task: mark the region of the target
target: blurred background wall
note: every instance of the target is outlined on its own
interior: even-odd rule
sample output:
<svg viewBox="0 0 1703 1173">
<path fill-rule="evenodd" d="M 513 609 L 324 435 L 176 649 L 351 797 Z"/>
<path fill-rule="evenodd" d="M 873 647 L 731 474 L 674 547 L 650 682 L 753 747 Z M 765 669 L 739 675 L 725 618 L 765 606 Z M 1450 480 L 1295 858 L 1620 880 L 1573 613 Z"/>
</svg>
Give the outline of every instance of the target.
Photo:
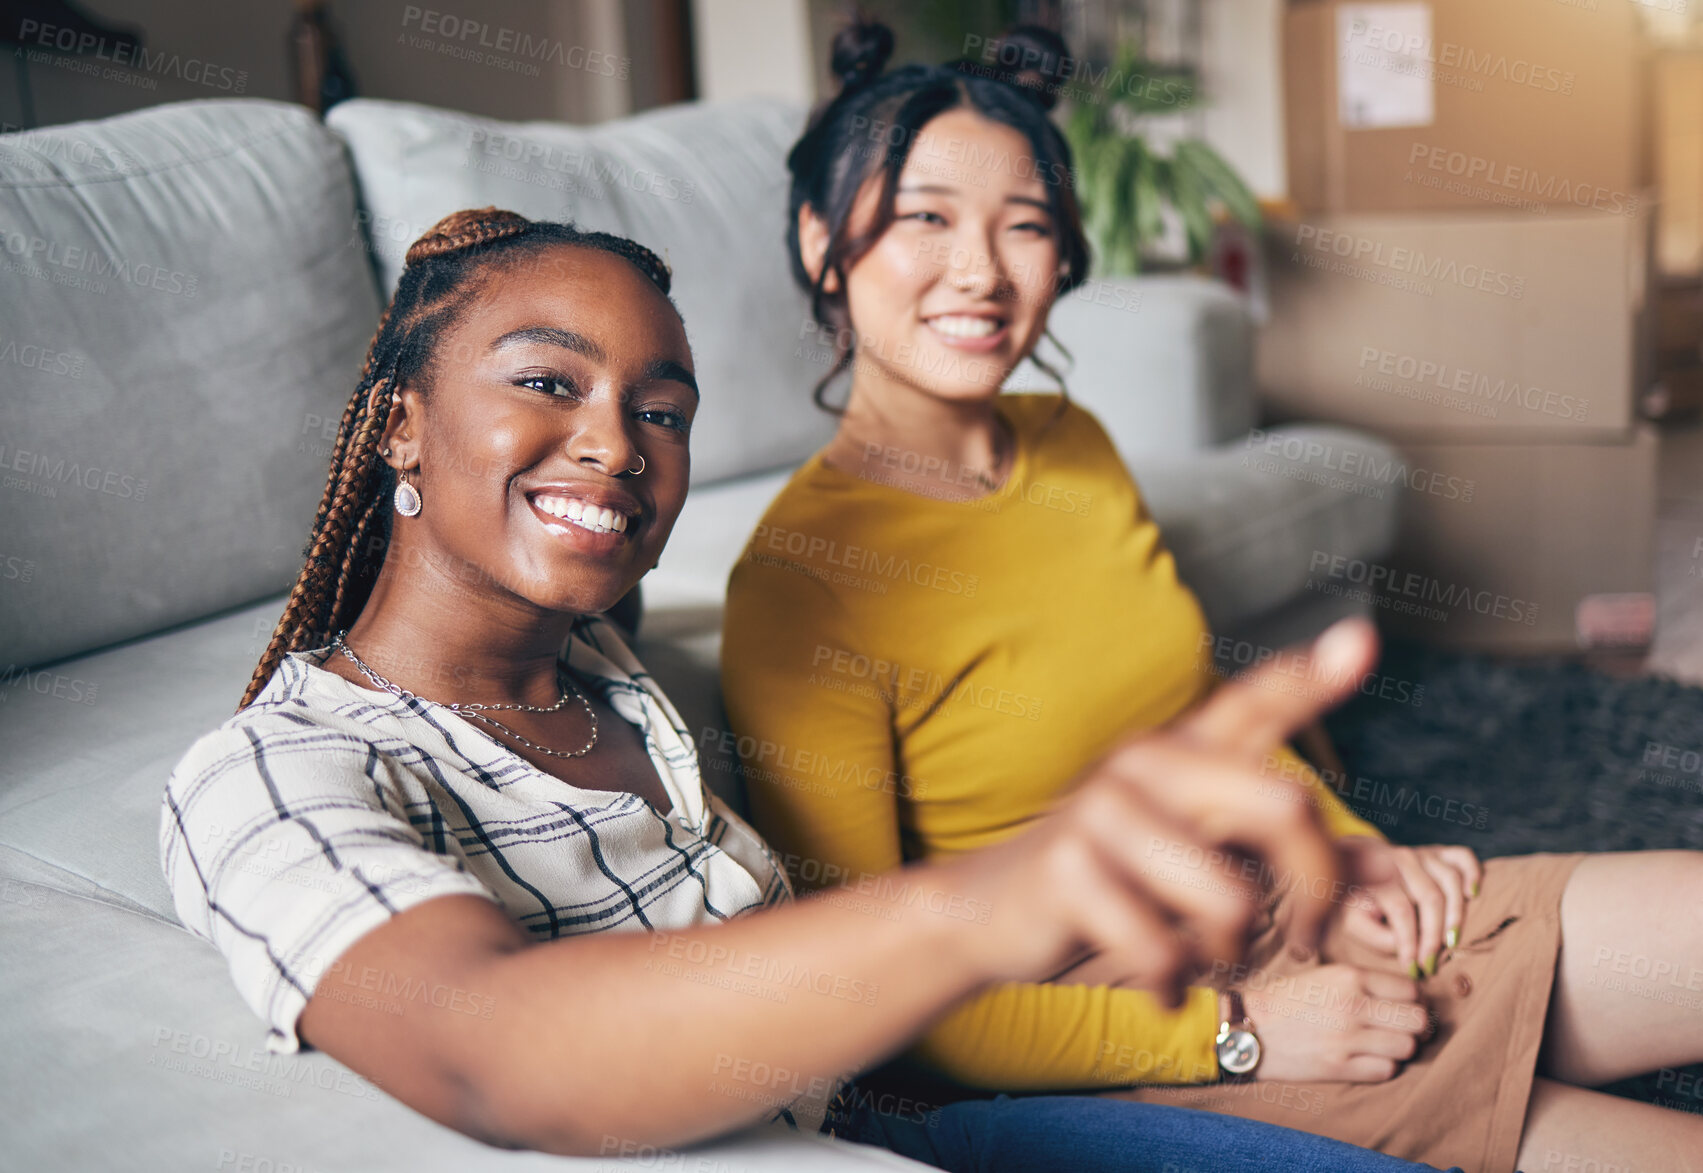
<svg viewBox="0 0 1703 1173">
<path fill-rule="evenodd" d="M 1459 580 L 1492 579 L 1556 599 L 1540 641 L 1546 647 L 1647 644 L 1657 616 L 1702 649 L 1703 439 L 1685 421 L 1703 414 L 1703 11 L 1700 0 L 864 0 L 897 33 L 897 62 L 977 56 L 1016 20 L 1059 29 L 1080 66 L 1057 116 L 1073 143 L 1101 279 L 1193 269 L 1235 288 L 1260 328 L 1256 375 L 1267 421 L 1314 420 L 1356 427 L 1398 444 L 1408 458 L 1498 488 L 1491 504 L 1463 512 L 1418 492 L 1406 497 L 1402 564 Z M 166 101 L 244 95 L 326 107 L 349 95 L 427 104 L 491 118 L 595 123 L 686 100 L 783 99 L 801 108 L 833 91 L 828 44 L 852 9 L 839 0 L 285 0 L 0 0 L 0 130 L 98 118 Z M 1518 642 L 1508 625 L 1458 625 L 1424 637 L 1494 648 Z"/>
</svg>

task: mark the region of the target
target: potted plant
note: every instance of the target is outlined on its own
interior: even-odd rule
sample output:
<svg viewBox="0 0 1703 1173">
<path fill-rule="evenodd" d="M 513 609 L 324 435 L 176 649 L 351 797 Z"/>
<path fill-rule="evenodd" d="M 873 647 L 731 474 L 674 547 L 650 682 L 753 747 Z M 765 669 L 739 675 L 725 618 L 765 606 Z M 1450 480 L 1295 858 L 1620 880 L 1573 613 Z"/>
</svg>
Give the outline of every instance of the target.
<svg viewBox="0 0 1703 1173">
<path fill-rule="evenodd" d="M 1164 208 L 1173 209 L 1186 237 L 1188 263 L 1199 266 L 1206 258 L 1214 235 L 1214 217 L 1221 212 L 1257 233 L 1262 221 L 1257 199 L 1230 165 L 1206 143 L 1192 138 L 1177 140 L 1166 153 L 1144 133 L 1144 124 L 1155 115 L 1176 113 L 1194 104 L 1197 92 L 1193 70 L 1153 65 L 1126 48 L 1106 76 L 1110 83 L 1076 95 L 1063 123 L 1075 157 L 1078 195 L 1083 206 L 1085 227 L 1094 248 L 1099 276 L 1132 275 L 1154 260 L 1152 247 L 1168 234 Z"/>
</svg>

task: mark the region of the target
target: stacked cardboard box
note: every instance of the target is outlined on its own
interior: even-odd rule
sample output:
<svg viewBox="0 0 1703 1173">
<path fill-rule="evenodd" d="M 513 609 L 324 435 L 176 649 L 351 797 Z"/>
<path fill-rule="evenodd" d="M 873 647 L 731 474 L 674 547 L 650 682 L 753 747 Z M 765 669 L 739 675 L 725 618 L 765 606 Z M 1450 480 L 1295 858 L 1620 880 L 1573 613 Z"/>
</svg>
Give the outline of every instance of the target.
<svg viewBox="0 0 1703 1173">
<path fill-rule="evenodd" d="M 1659 271 L 1656 387 L 1647 400 L 1648 413 L 1656 417 L 1690 415 L 1703 411 L 1703 49 L 1673 46 L 1658 54 L 1650 71 L 1650 130 L 1652 181 L 1657 197 L 1656 263 Z"/>
<path fill-rule="evenodd" d="M 1285 74 L 1290 192 L 1297 216 L 1270 225 L 1269 320 L 1259 345 L 1259 383 L 1274 415 L 1345 422 L 1393 439 L 1408 469 L 1392 479 L 1403 500 L 1403 538 L 1387 567 L 1321 566 L 1317 590 L 1377 589 L 1385 625 L 1399 634 L 1445 644 L 1497 650 L 1550 650 L 1645 640 L 1650 633 L 1656 462 L 1654 438 L 1636 414 L 1653 375 L 1653 230 L 1639 149 L 1640 55 L 1635 5 L 1572 5 L 1561 0 L 1295 1 L 1285 11 Z"/>
<path fill-rule="evenodd" d="M 1385 212 L 1490 208 L 1623 210 L 1640 188 L 1640 28 L 1636 3 L 1569 3 L 1565 0 L 1294 0 L 1285 10 L 1284 80 L 1290 196 L 1308 211 Z"/>
<path fill-rule="evenodd" d="M 1658 262 L 1662 277 L 1692 281 L 1703 275 L 1703 50 L 1675 49 L 1656 54 L 1651 70 L 1650 117 L 1652 177 L 1658 200 Z"/>
</svg>

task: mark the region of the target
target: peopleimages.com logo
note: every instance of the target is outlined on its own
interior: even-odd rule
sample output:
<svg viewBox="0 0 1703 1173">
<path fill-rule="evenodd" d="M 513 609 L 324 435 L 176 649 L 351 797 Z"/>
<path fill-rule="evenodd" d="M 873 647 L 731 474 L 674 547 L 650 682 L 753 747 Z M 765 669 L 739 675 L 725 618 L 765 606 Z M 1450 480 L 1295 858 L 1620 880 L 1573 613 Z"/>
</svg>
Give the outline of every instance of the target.
<svg viewBox="0 0 1703 1173">
<path fill-rule="evenodd" d="M 145 290 L 192 298 L 200 292 L 198 275 L 167 268 L 157 263 L 136 262 L 93 245 L 72 244 L 0 226 L 0 266 L 24 276 L 49 280 L 57 284 L 103 293 L 117 285 L 129 285 Z"/>
<path fill-rule="evenodd" d="M 1411 384 L 1433 386 L 1441 392 L 1458 395 L 1469 401 L 1480 401 L 1491 407 L 1509 405 L 1567 420 L 1584 421 L 1589 404 L 1581 398 L 1548 390 L 1504 376 L 1495 376 L 1444 362 L 1366 345 L 1361 348 L 1359 367 L 1361 371 L 1398 379 Z M 1492 410 L 1486 413 L 1494 419 L 1496 412 Z M 1356 385 L 1363 385 L 1363 379 L 1357 378 Z M 1374 384 L 1374 389 L 1388 389 Z"/>
<path fill-rule="evenodd" d="M 42 486 L 51 490 L 60 485 L 77 485 L 89 490 L 124 499 L 143 500 L 147 495 L 148 480 L 131 474 L 80 462 L 75 459 L 18 448 L 9 442 L 0 442 L 0 472 L 15 472 L 42 482 L 53 482 Z M 50 491 L 45 496 L 56 495 Z"/>
<path fill-rule="evenodd" d="M 1350 275 L 1375 274 L 1379 284 L 1408 284 L 1425 293 L 1432 292 L 1426 282 L 1433 281 L 1515 299 L 1523 298 L 1527 278 L 1476 262 L 1461 262 L 1455 258 L 1426 253 L 1423 249 L 1391 244 L 1376 238 L 1310 224 L 1301 224 L 1296 227 L 1294 260 L 1314 268 L 1331 268 L 1329 261 L 1340 258 Z"/>
<path fill-rule="evenodd" d="M 1347 39 L 1350 44 L 1359 44 L 1404 58 L 1459 71 L 1475 77 L 1499 80 L 1515 85 L 1565 95 L 1573 94 L 1576 77 L 1574 72 L 1524 58 L 1490 50 L 1481 51 L 1452 41 L 1440 41 L 1401 29 L 1384 27 L 1361 20 L 1354 20 Z"/>
<path fill-rule="evenodd" d="M 425 38 L 413 47 L 433 50 L 447 56 L 538 76 L 540 63 L 626 80 L 630 73 L 631 59 L 579 45 L 569 45 L 562 41 L 434 9 L 408 5 L 403 8 L 402 29 L 415 30 Z"/>
<path fill-rule="evenodd" d="M 1309 588 L 1320 589 L 1320 584 L 1312 575 L 1333 581 L 1322 585 L 1337 588 L 1326 593 L 1343 594 L 1342 582 L 1365 588 L 1364 599 L 1380 606 L 1446 620 L 1451 611 L 1463 611 L 1529 625 L 1537 623 L 1538 603 L 1459 583 L 1452 583 L 1414 571 L 1405 571 L 1385 564 L 1314 550 L 1309 563 Z"/>
<path fill-rule="evenodd" d="M 1410 147 L 1409 164 L 1437 174 L 1432 178 L 1451 177 L 1467 185 L 1484 185 L 1482 198 L 1516 192 L 1545 203 L 1565 204 L 1618 214 L 1631 215 L 1639 209 L 1639 198 L 1636 194 L 1616 190 L 1588 181 L 1520 166 L 1415 140 Z M 1480 194 L 1469 189 L 1462 194 Z"/>
<path fill-rule="evenodd" d="M 17 42 L 21 48 L 36 48 L 89 59 L 88 65 L 98 69 L 99 61 L 155 77 L 169 77 L 238 96 L 246 91 L 248 72 L 163 50 L 149 50 L 146 46 L 128 41 L 116 43 L 103 36 L 24 17 L 18 24 Z"/>
</svg>

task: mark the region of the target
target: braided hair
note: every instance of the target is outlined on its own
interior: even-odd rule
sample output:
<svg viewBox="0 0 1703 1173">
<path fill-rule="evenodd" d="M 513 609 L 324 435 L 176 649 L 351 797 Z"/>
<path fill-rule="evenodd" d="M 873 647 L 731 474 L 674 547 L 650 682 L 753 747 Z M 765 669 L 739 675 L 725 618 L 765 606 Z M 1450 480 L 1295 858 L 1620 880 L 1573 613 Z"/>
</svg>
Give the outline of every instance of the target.
<svg viewBox="0 0 1703 1173">
<path fill-rule="evenodd" d="M 988 47 L 981 59 L 965 58 L 937 66 L 913 64 L 884 72 L 895 45 L 889 28 L 861 16 L 835 35 L 830 66 L 842 83 L 838 95 L 818 107 L 786 160 L 792 178 L 786 231 L 794 279 L 811 297 L 812 317 L 834 331 L 836 362 L 814 387 L 813 400 L 820 408 L 837 413 L 823 398 L 827 386 L 853 362 L 851 322 L 846 297 L 846 275 L 892 224 L 899 176 L 926 123 L 952 109 L 967 108 L 1023 134 L 1030 144 L 1034 175 L 1043 181 L 1049 210 L 1057 227 L 1062 274 L 1053 289 L 1056 298 L 1079 286 L 1088 276 L 1091 255 L 1073 185 L 1072 158 L 1067 141 L 1048 117 L 1074 64 L 1059 34 L 1035 25 L 1018 25 Z M 803 264 L 798 225 L 800 210 L 807 205 L 827 224 L 830 243 L 814 277 Z M 854 235 L 848 225 L 856 198 L 871 179 L 881 180 L 880 198 L 872 224 Z M 1032 353 L 1029 360 L 1062 385 L 1060 374 Z M 830 274 L 839 277 L 839 288 L 831 294 L 826 287 Z"/>
<path fill-rule="evenodd" d="M 395 486 L 395 472 L 378 455 L 378 446 L 388 424 L 394 392 L 416 380 L 430 365 L 439 335 L 459 317 L 490 269 L 566 244 L 617 254 L 634 265 L 667 297 L 672 283 L 669 267 L 650 250 L 626 238 L 557 222 L 530 220 L 516 213 L 488 207 L 456 212 L 438 222 L 409 247 L 396 293 L 380 318 L 356 388 L 343 414 L 333 449 L 327 483 L 304 552 L 305 563 L 292 588 L 284 611 L 239 703 L 239 711 L 252 703 L 286 653 L 324 646 L 335 632 L 349 627 L 368 601 L 389 544 L 390 512 L 385 506 Z"/>
</svg>

